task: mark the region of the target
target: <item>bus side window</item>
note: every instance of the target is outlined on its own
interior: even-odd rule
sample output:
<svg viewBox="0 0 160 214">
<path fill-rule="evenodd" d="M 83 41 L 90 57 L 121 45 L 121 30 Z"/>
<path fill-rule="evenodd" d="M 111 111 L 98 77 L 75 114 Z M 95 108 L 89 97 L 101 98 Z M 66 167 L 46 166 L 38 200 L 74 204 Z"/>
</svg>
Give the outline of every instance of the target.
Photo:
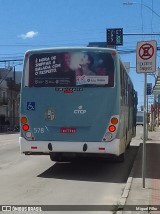
<svg viewBox="0 0 160 214">
<path fill-rule="evenodd" d="M 124 71 L 122 66 L 120 63 L 120 77 L 121 87 L 121 91 L 122 101 L 121 101 L 124 106 L 125 100 L 125 86 L 124 75 Z"/>
</svg>

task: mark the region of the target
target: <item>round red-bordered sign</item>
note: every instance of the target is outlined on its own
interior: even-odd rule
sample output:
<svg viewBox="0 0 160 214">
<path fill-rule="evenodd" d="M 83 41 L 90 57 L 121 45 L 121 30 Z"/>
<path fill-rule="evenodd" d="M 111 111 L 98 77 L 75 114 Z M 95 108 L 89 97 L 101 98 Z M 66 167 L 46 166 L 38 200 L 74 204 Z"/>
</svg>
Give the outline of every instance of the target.
<svg viewBox="0 0 160 214">
<path fill-rule="evenodd" d="M 147 43 L 143 44 L 139 49 L 139 55 L 141 59 L 146 60 L 150 59 L 154 54 L 154 48 L 151 44 Z"/>
</svg>

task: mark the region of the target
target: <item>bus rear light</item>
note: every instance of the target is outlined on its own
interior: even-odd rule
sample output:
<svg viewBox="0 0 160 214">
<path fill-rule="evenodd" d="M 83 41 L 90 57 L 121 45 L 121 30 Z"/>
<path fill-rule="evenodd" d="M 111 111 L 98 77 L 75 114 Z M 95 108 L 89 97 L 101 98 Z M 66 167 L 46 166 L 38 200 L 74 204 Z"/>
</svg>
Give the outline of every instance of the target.
<svg viewBox="0 0 160 214">
<path fill-rule="evenodd" d="M 114 125 L 118 124 L 118 119 L 116 117 L 112 117 L 114 118 L 111 118 L 111 123 Z"/>
<path fill-rule="evenodd" d="M 111 132 L 107 132 L 104 136 L 104 140 L 102 141 L 110 141 L 112 138 L 112 133 Z"/>
<path fill-rule="evenodd" d="M 39 147 L 35 146 L 31 146 L 31 149 L 37 149 Z"/>
<path fill-rule="evenodd" d="M 111 132 L 115 132 L 116 131 L 116 127 L 114 125 L 110 125 L 108 128 L 109 131 Z"/>
<path fill-rule="evenodd" d="M 27 122 L 27 117 L 23 116 L 22 118 L 21 116 L 21 122 L 22 124 L 26 124 Z"/>
<path fill-rule="evenodd" d="M 106 149 L 103 147 L 99 147 L 99 150 L 104 151 Z"/>
<path fill-rule="evenodd" d="M 102 138 L 102 142 L 109 142 L 113 141 L 116 137 L 118 129 L 119 123 L 119 115 L 112 115 L 109 120 L 108 122 L 108 126 Z"/>
<path fill-rule="evenodd" d="M 22 128 L 24 131 L 28 131 L 29 129 L 29 125 L 28 124 L 24 124 L 22 127 Z"/>
<path fill-rule="evenodd" d="M 25 135 L 27 138 L 31 138 L 32 137 L 32 133 L 29 131 L 28 130 L 25 134 Z"/>
</svg>

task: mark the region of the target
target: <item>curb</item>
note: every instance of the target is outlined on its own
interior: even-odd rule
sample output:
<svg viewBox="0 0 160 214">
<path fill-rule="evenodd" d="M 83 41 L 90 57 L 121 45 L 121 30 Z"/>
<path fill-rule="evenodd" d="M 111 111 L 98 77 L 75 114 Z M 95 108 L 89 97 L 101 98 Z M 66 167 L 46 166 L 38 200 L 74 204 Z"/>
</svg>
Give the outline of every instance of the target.
<svg viewBox="0 0 160 214">
<path fill-rule="evenodd" d="M 133 177 L 136 166 L 136 162 L 137 156 L 138 156 L 140 151 L 140 146 L 141 148 L 142 144 L 140 144 L 138 150 L 134 161 L 133 166 L 130 173 L 126 183 L 125 186 L 125 187 L 122 194 L 120 199 L 119 202 L 120 206 L 119 204 L 116 214 L 123 214 L 123 210 L 126 203 L 126 201 L 130 191 L 132 182 L 133 181 Z"/>
</svg>

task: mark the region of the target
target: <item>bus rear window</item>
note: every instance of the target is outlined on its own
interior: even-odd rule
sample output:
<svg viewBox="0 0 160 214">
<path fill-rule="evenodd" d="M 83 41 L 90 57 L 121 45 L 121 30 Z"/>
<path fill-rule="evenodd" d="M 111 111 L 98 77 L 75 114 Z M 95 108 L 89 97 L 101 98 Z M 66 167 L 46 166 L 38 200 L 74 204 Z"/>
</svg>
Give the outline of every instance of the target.
<svg viewBox="0 0 160 214">
<path fill-rule="evenodd" d="M 100 52 L 84 52 L 78 51 L 70 52 L 44 53 L 40 53 L 32 54 L 29 58 L 29 87 L 74 87 L 79 86 L 77 87 L 84 86 L 82 87 L 89 86 L 101 86 L 114 87 L 114 62 L 112 57 L 110 53 Z"/>
</svg>

